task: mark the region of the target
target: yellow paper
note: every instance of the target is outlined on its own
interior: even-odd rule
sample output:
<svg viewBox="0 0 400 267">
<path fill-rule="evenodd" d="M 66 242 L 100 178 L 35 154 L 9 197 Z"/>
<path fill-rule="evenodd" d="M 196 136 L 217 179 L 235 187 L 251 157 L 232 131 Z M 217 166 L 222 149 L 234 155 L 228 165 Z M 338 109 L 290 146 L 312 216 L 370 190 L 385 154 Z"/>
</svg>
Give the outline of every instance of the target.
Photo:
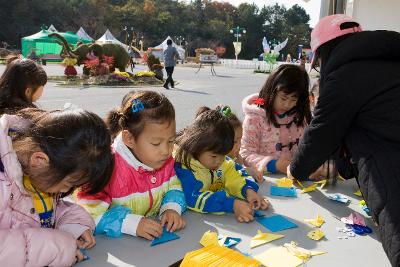
<svg viewBox="0 0 400 267">
<path fill-rule="evenodd" d="M 315 184 L 320 185 L 321 190 L 327 183 L 327 180 L 325 179 L 326 180 L 323 180 L 319 181 L 313 183 Z"/>
<path fill-rule="evenodd" d="M 319 227 L 325 222 L 323 218 L 319 215 L 318 214 L 316 219 L 305 219 L 305 223 L 306 222 L 316 227 Z"/>
<path fill-rule="evenodd" d="M 277 184 L 278 187 L 290 188 L 293 187 L 293 180 L 285 177 L 284 178 L 278 179 Z"/>
<path fill-rule="evenodd" d="M 341 175 L 338 175 L 338 179 L 342 181 L 346 181 L 345 180 Z"/>
<path fill-rule="evenodd" d="M 316 183 L 312 184 L 312 185 L 305 188 L 302 189 L 304 190 L 301 190 L 301 193 L 307 193 L 315 190 L 318 186 L 318 184 L 314 184 Z"/>
<path fill-rule="evenodd" d="M 318 241 L 319 240 L 323 238 L 324 237 L 324 233 L 319 229 L 318 230 L 314 230 L 308 233 L 307 235 L 310 239 Z"/>
<path fill-rule="evenodd" d="M 267 243 L 284 237 L 284 235 L 273 234 L 271 233 L 263 233 L 262 231 L 258 230 L 256 235 L 251 239 L 250 247 L 253 248 Z"/>
<path fill-rule="evenodd" d="M 359 197 L 362 197 L 361 191 L 359 190 L 353 193 L 353 194 Z"/>
<path fill-rule="evenodd" d="M 303 184 L 298 180 L 295 181 L 299 184 L 300 187 L 304 189 L 305 188 Z"/>
<path fill-rule="evenodd" d="M 258 260 L 260 262 L 265 266 L 272 267 L 296 267 L 302 264 L 303 264 L 303 260 L 295 256 L 291 253 L 284 247 L 279 246 L 281 247 L 275 247 L 268 250 L 260 254 L 254 256 L 254 259 Z"/>
<path fill-rule="evenodd" d="M 316 256 L 321 255 L 327 253 L 325 252 L 315 251 L 311 251 L 298 246 L 296 242 L 292 241 L 291 243 L 285 243 L 284 246 L 291 254 L 305 261 L 309 260 L 311 256 Z"/>
<path fill-rule="evenodd" d="M 208 230 L 208 231 L 205 232 L 199 242 L 201 245 L 206 246 L 218 244 L 218 236 L 216 232 L 212 232 Z"/>
</svg>

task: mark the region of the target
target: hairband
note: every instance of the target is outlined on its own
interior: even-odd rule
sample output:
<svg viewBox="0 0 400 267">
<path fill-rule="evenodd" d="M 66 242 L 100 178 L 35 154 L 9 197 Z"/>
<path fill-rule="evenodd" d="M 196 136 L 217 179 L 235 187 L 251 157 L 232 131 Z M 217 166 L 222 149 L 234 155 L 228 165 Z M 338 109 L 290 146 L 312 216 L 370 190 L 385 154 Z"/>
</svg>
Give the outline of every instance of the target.
<svg viewBox="0 0 400 267">
<path fill-rule="evenodd" d="M 218 111 L 221 113 L 222 113 L 223 116 L 228 118 L 232 115 L 232 111 L 230 107 L 229 106 L 225 106 L 221 108 L 220 107 Z"/>
</svg>

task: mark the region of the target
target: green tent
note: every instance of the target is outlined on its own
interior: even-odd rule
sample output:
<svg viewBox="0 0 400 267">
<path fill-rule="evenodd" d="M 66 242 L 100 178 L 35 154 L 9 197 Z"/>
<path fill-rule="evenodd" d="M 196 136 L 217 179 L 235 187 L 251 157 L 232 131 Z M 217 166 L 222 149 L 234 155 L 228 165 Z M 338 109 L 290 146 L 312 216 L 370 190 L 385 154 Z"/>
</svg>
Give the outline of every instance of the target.
<svg viewBox="0 0 400 267">
<path fill-rule="evenodd" d="M 37 33 L 30 36 L 24 37 L 21 39 L 22 47 L 22 53 L 25 58 L 30 52 L 34 48 L 37 55 L 48 54 L 59 54 L 62 48 L 57 42 L 56 43 L 57 38 L 48 37 L 48 34 L 51 34 L 53 32 L 46 30 L 42 30 Z M 72 32 L 65 32 L 67 33 L 57 32 L 61 35 L 66 39 L 69 44 L 75 47 L 78 42 L 80 41 L 84 43 L 90 43 L 93 41 L 83 39 L 74 33 Z"/>
</svg>

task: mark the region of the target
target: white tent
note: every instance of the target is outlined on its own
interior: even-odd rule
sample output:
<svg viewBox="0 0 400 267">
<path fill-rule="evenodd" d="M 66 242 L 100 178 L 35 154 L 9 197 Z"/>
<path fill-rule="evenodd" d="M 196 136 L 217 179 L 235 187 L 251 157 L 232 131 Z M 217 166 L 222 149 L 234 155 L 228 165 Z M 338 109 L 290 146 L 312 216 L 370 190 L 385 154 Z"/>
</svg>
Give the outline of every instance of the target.
<svg viewBox="0 0 400 267">
<path fill-rule="evenodd" d="M 85 30 L 81 27 L 80 27 L 78 31 L 76 32 L 76 36 L 77 35 L 81 38 L 87 40 L 93 40 L 91 41 L 95 40 L 87 34 Z"/>
<path fill-rule="evenodd" d="M 103 36 L 96 40 L 96 43 L 101 44 L 108 44 L 106 43 L 118 44 L 122 46 L 127 50 L 128 50 L 128 46 L 124 44 L 115 38 L 109 30 L 107 29 Z"/>
<path fill-rule="evenodd" d="M 162 53 L 166 48 L 167 50 L 168 45 L 167 44 L 167 40 L 172 39 L 169 35 L 162 43 L 155 47 L 153 48 L 156 49 L 161 49 L 161 55 L 156 55 L 158 54 L 153 52 L 153 54 L 157 57 L 158 57 L 163 60 L 163 53 Z M 180 46 L 176 44 L 176 43 L 172 41 L 172 46 L 176 48 L 178 51 L 179 55 L 182 60 L 185 58 L 185 49 L 184 49 Z"/>
<path fill-rule="evenodd" d="M 58 32 L 53 24 L 52 23 L 48 29 L 48 31 L 53 32 Z"/>
</svg>

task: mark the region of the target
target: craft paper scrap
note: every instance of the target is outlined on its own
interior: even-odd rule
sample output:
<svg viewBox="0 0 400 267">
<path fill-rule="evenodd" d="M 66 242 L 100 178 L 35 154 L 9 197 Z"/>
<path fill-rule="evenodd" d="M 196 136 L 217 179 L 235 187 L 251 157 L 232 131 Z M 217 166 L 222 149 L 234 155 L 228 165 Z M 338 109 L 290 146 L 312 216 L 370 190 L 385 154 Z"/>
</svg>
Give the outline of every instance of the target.
<svg viewBox="0 0 400 267">
<path fill-rule="evenodd" d="M 229 248 L 239 243 L 240 241 L 241 243 L 241 238 L 230 237 L 226 237 L 224 235 L 218 242 L 219 245 L 224 246 Z"/>
<path fill-rule="evenodd" d="M 320 185 L 321 190 L 327 183 L 327 180 L 325 179 L 323 180 L 319 180 L 321 181 L 314 182 L 315 184 Z"/>
<path fill-rule="evenodd" d="M 264 215 L 261 211 L 257 210 L 255 210 L 254 212 L 254 216 L 255 218 L 260 217 L 265 217 L 265 213 Z"/>
<path fill-rule="evenodd" d="M 305 223 L 306 222 L 316 227 L 320 227 L 323 223 L 325 223 L 324 219 L 319 215 L 317 215 L 317 218 L 313 219 L 305 219 Z"/>
<path fill-rule="evenodd" d="M 298 180 L 296 180 L 296 181 L 300 187 L 304 189 L 305 188 L 303 184 Z"/>
<path fill-rule="evenodd" d="M 290 188 L 293 187 L 293 180 L 285 177 L 284 178 L 278 179 L 277 184 L 278 187 Z"/>
<path fill-rule="evenodd" d="M 350 224 L 355 224 L 363 226 L 366 226 L 366 224 L 363 216 L 360 214 L 356 212 L 353 212 L 347 217 L 340 218 L 343 223 Z"/>
<path fill-rule="evenodd" d="M 342 194 L 338 193 L 334 194 L 327 195 L 328 198 L 335 201 L 343 203 L 348 203 L 350 201 L 348 197 Z"/>
<path fill-rule="evenodd" d="M 318 184 L 313 184 L 307 187 L 302 189 L 301 192 L 302 193 L 306 193 L 314 191 L 318 186 Z"/>
<path fill-rule="evenodd" d="M 256 235 L 253 237 L 252 237 L 250 245 L 251 248 L 254 248 L 259 246 L 270 242 L 284 237 L 284 235 L 275 234 L 269 233 L 264 233 L 260 230 L 258 230 Z"/>
<path fill-rule="evenodd" d="M 295 256 L 291 253 L 285 247 L 279 246 L 281 247 L 275 247 L 268 250 L 264 252 L 254 256 L 254 259 L 258 260 L 260 262 L 265 266 L 272 267 L 296 267 L 302 264 L 303 264 L 303 260 Z"/>
<path fill-rule="evenodd" d="M 164 243 L 181 238 L 177 235 L 178 234 L 168 232 L 166 228 L 164 226 L 163 230 L 163 234 L 159 237 L 156 238 L 152 241 L 151 246 L 155 246 Z"/>
<path fill-rule="evenodd" d="M 325 236 L 323 232 L 321 231 L 323 230 L 318 229 L 316 230 L 310 231 L 307 235 L 310 239 L 315 240 L 317 241 L 321 239 Z"/>
<path fill-rule="evenodd" d="M 357 191 L 353 193 L 353 194 L 359 197 L 362 197 L 362 194 L 360 190 Z"/>
<path fill-rule="evenodd" d="M 297 197 L 296 187 L 288 188 L 280 187 L 272 185 L 271 184 L 270 191 L 271 195 L 276 196 L 293 197 Z"/>
<path fill-rule="evenodd" d="M 218 236 L 216 232 L 212 232 L 209 230 L 205 232 L 199 242 L 201 245 L 206 246 L 217 244 L 218 244 Z"/>
<path fill-rule="evenodd" d="M 275 216 L 256 218 L 257 219 L 255 220 L 268 229 L 273 232 L 276 232 L 292 228 L 294 228 L 298 227 L 296 224 L 288 220 L 284 217 L 280 215 L 275 215 Z"/>
</svg>

